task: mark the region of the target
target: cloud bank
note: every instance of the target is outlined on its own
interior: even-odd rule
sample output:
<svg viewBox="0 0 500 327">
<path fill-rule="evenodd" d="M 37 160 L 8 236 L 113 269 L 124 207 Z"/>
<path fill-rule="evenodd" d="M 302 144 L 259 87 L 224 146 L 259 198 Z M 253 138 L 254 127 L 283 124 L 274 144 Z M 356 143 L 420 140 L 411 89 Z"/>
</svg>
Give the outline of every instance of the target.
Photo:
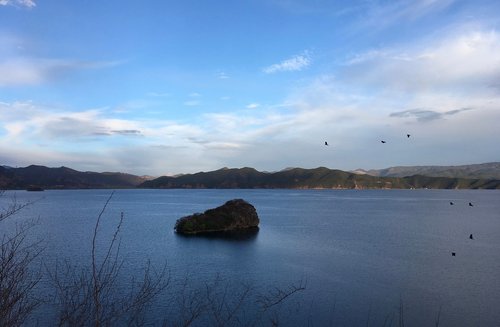
<svg viewBox="0 0 500 327">
<path fill-rule="evenodd" d="M 346 62 L 345 78 L 355 83 L 366 84 L 376 88 L 384 88 L 415 92 L 423 92 L 435 89 L 462 89 L 466 88 L 468 92 L 487 87 L 497 86 L 500 79 L 500 38 L 495 31 L 471 31 L 464 33 L 460 33 L 421 44 L 399 47 L 375 49 L 357 55 Z"/>
</svg>

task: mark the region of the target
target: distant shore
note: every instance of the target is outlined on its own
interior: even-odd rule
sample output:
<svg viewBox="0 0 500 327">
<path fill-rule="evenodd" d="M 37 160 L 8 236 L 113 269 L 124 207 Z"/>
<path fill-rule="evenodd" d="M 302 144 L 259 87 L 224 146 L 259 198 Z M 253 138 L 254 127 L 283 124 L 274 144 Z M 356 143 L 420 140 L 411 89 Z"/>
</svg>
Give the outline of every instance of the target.
<svg viewBox="0 0 500 327">
<path fill-rule="evenodd" d="M 386 176 L 375 176 L 365 173 L 356 173 L 322 167 L 312 169 L 292 168 L 276 172 L 260 172 L 253 168 L 224 168 L 214 171 L 174 176 L 164 176 L 153 179 L 119 172 L 110 173 L 82 172 L 65 167 L 53 168 L 32 165 L 24 168 L 16 168 L 0 166 L 0 189 L 7 190 L 25 190 L 29 188 L 34 188 L 47 190 L 54 189 L 128 189 L 141 188 L 164 189 L 466 189 L 500 189 L 500 179 L 471 178 L 459 177 L 415 175 L 402 177 Z M 488 172 L 491 176 L 495 175 L 494 167 L 499 166 L 495 163 L 483 165 L 491 165 L 493 170 Z M 442 172 L 450 175 L 450 169 Z M 434 169 L 434 174 L 439 169 Z M 457 172 L 457 175 L 464 175 Z"/>
</svg>

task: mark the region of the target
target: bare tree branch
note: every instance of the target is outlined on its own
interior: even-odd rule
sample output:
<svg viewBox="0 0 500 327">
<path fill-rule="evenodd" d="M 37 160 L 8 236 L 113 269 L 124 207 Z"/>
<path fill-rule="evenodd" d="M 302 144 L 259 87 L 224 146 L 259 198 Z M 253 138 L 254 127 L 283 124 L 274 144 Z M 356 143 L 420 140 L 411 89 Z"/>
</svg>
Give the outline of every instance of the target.
<svg viewBox="0 0 500 327">
<path fill-rule="evenodd" d="M 32 264 L 42 251 L 39 241 L 31 243 L 26 239 L 28 231 L 37 224 L 37 220 L 29 220 L 25 222 L 17 225 L 14 231 L 10 233 L 5 232 L 1 235 L 0 250 L 0 326 L 21 326 L 31 314 L 34 309 L 40 305 L 41 301 L 33 297 L 32 291 L 39 282 L 41 277 L 40 273 L 33 270 Z M 11 204 L 0 212 L 0 224 L 6 219 L 14 215 L 32 203 L 18 204 L 14 196 Z M 0 197 L 4 194 L 1 190 Z"/>
<path fill-rule="evenodd" d="M 66 262 L 63 268 L 57 267 L 55 272 L 51 274 L 53 282 L 56 288 L 56 301 L 59 307 L 59 326 L 98 326 L 120 325 L 139 326 L 144 324 L 144 317 L 147 306 L 168 286 L 170 280 L 166 276 L 167 272 L 166 265 L 160 270 L 154 270 L 149 260 L 143 270 L 142 279 L 138 280 L 133 277 L 130 281 L 131 288 L 129 292 L 124 293 L 120 291 L 118 286 L 121 280 L 120 272 L 124 262 L 120 255 L 120 245 L 119 238 L 125 215 L 121 213 L 119 222 L 116 227 L 113 235 L 102 260 L 97 259 L 97 238 L 102 217 L 113 196 L 114 191 L 108 198 L 100 212 L 95 223 L 92 241 L 90 271 L 87 266 L 78 269 Z"/>
<path fill-rule="evenodd" d="M 297 283 L 299 284 L 291 285 L 287 289 L 282 289 L 277 287 L 265 294 L 258 296 L 257 302 L 260 306 L 263 311 L 265 311 L 281 303 L 289 297 L 294 294 L 300 291 L 304 291 L 306 288 L 306 283 L 302 280 Z"/>
</svg>

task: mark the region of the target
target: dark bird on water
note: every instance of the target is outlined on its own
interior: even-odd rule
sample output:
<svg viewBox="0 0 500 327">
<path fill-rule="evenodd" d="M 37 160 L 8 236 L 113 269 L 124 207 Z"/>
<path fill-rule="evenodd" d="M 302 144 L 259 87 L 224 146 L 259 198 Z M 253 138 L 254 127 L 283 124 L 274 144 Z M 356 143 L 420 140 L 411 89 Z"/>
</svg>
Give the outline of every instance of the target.
<svg viewBox="0 0 500 327">
<path fill-rule="evenodd" d="M 469 206 L 473 207 L 472 206 L 474 205 L 470 202 L 469 201 Z"/>
<path fill-rule="evenodd" d="M 410 138 L 411 135 L 409 134 L 407 134 L 407 138 Z"/>
<path fill-rule="evenodd" d="M 473 239 L 473 234 L 470 234 L 469 239 L 473 240 L 474 238 Z"/>
<path fill-rule="evenodd" d="M 325 146 L 328 146 L 328 142 L 326 140 L 325 142 Z"/>
<path fill-rule="evenodd" d="M 456 256 L 456 253 L 454 252 L 450 253 L 453 255 L 451 256 Z"/>
<path fill-rule="evenodd" d="M 450 201 L 450 205 L 454 205 L 454 203 Z"/>
<path fill-rule="evenodd" d="M 382 140 L 381 139 L 381 143 L 386 143 L 386 141 Z"/>
</svg>

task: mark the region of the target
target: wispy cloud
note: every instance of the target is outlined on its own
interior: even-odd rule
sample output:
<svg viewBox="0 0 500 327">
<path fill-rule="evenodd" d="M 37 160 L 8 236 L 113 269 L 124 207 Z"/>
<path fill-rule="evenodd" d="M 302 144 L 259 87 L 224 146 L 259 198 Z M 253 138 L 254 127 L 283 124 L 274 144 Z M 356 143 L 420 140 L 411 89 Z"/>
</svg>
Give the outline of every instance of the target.
<svg viewBox="0 0 500 327">
<path fill-rule="evenodd" d="M 228 74 L 224 72 L 218 72 L 216 75 L 218 79 L 228 79 L 230 78 Z"/>
<path fill-rule="evenodd" d="M 32 8 L 36 7 L 36 4 L 34 0 L 0 0 L 0 5 L 3 6 L 14 6 L 21 7 Z"/>
<path fill-rule="evenodd" d="M 279 72 L 296 71 L 300 71 L 306 68 L 311 64 L 311 60 L 310 56 L 308 52 L 304 52 L 304 53 L 300 55 L 296 55 L 279 63 L 268 66 L 263 69 L 263 72 L 267 74 L 271 74 Z"/>
<path fill-rule="evenodd" d="M 441 12 L 451 7 L 457 0 L 414 0 L 386 1 L 376 0 L 374 1 L 368 1 L 364 3 L 364 6 L 358 8 L 358 10 L 362 10 L 364 14 L 358 24 L 365 28 L 380 30 L 392 26 L 401 22 L 415 21 L 424 17 Z"/>
<path fill-rule="evenodd" d="M 141 131 L 140 130 L 136 130 L 132 129 L 133 130 L 111 130 L 112 135 L 113 134 L 124 135 L 130 136 L 141 135 Z"/>
<path fill-rule="evenodd" d="M 196 92 L 191 92 L 188 96 L 190 99 L 186 101 L 183 102 L 183 105 L 192 107 L 201 105 L 201 100 L 200 100 L 202 96 L 200 93 Z"/>
<path fill-rule="evenodd" d="M 55 80 L 72 72 L 89 69 L 98 69 L 108 67 L 112 67 L 121 64 L 121 62 L 97 62 L 54 59 L 20 58 L 8 58 L 3 60 L 0 59 L 0 86 L 36 85 Z"/>
<path fill-rule="evenodd" d="M 62 142 L 79 141 L 90 141 L 94 140 L 96 136 L 110 136 L 114 135 L 127 136 L 133 136 L 142 135 L 140 123 L 126 120 L 120 120 L 108 118 L 104 115 L 102 110 L 89 110 L 77 112 L 72 112 L 49 107 L 39 106 L 31 102 L 0 102 L 0 128 L 5 131 L 3 138 L 9 142 L 41 142 L 58 140 Z"/>
<path fill-rule="evenodd" d="M 246 108 L 249 109 L 255 109 L 261 106 L 259 105 L 261 104 L 255 103 L 251 103 L 247 105 Z"/>
<path fill-rule="evenodd" d="M 399 118 L 410 118 L 415 119 L 420 122 L 428 122 L 443 119 L 447 116 L 455 115 L 462 112 L 472 110 L 472 108 L 464 108 L 452 110 L 441 112 L 435 110 L 427 109 L 423 109 L 417 108 L 419 109 L 413 109 L 391 113 L 389 116 Z"/>
<path fill-rule="evenodd" d="M 404 21 L 414 21 L 429 15 L 441 12 L 452 6 L 458 0 L 409 0 L 387 1 L 381 0 L 359 1 L 340 1 L 318 0 L 313 1 L 307 0 L 270 0 L 271 3 L 287 11 L 297 14 L 307 15 L 309 14 L 333 16 L 349 16 L 354 20 L 356 25 L 366 28 L 373 29 L 382 29 Z"/>
<path fill-rule="evenodd" d="M 467 88 L 469 92 L 476 88 L 489 88 L 500 80 L 500 38 L 496 32 L 476 30 L 457 34 L 446 35 L 438 39 L 395 47 L 370 50 L 352 57 L 347 63 L 343 76 L 345 80 L 361 84 L 367 84 L 375 88 L 387 88 L 411 91 L 424 91 L 436 88 Z"/>
</svg>

